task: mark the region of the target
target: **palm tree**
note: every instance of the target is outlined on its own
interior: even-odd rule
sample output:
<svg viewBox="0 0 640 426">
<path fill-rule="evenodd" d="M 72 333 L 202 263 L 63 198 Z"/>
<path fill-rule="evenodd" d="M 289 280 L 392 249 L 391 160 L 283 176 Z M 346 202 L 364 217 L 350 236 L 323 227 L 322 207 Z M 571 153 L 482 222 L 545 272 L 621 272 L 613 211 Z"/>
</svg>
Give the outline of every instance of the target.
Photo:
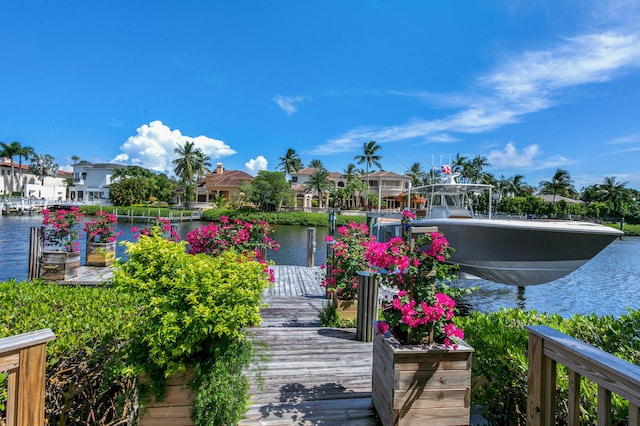
<svg viewBox="0 0 640 426">
<path fill-rule="evenodd" d="M 300 158 L 293 148 L 288 148 L 284 156 L 285 157 L 279 157 L 280 163 L 278 164 L 278 168 L 283 171 L 289 176 L 291 181 L 292 173 L 298 172 L 303 166 L 302 162 Z"/>
<path fill-rule="evenodd" d="M 194 177 L 197 159 L 196 155 L 196 150 L 194 142 L 190 141 L 186 141 L 184 146 L 178 144 L 178 147 L 173 150 L 179 156 L 171 162 L 175 167 L 174 171 L 178 177 L 185 181 L 192 181 Z"/>
<path fill-rule="evenodd" d="M 471 176 L 470 175 L 471 182 L 478 183 L 485 179 L 487 173 L 483 172 L 483 168 L 491 166 L 487 158 L 479 155 L 476 155 L 470 164 Z"/>
<path fill-rule="evenodd" d="M 19 180 L 21 189 L 23 187 L 23 176 L 22 163 L 23 157 L 25 161 L 35 154 L 34 148 L 27 146 L 23 146 L 18 142 L 13 142 L 18 144 L 19 148 L 17 152 L 19 159 L 19 166 L 20 176 Z"/>
<path fill-rule="evenodd" d="M 376 152 L 382 148 L 373 140 L 363 144 L 363 155 L 357 155 L 353 158 L 359 164 L 365 163 L 366 169 L 367 182 L 367 187 L 369 187 L 369 170 L 372 164 L 380 169 L 381 167 L 380 161 L 382 157 Z M 367 207 L 369 202 L 367 197 Z"/>
<path fill-rule="evenodd" d="M 74 162 L 74 165 L 78 163 L 79 162 L 81 158 L 79 157 L 80 156 L 75 155 L 71 156 L 71 160 Z"/>
<path fill-rule="evenodd" d="M 616 177 L 604 177 L 602 184 L 598 185 L 598 194 L 601 200 L 612 204 L 614 212 L 621 216 L 623 215 L 621 206 L 625 199 L 628 199 L 626 186 L 629 182 L 621 182 L 623 183 L 616 182 Z"/>
<path fill-rule="evenodd" d="M 19 142 L 15 141 L 8 144 L 0 141 L 0 157 L 4 157 L 9 158 L 10 162 L 11 174 L 10 187 L 10 194 L 13 193 L 15 188 L 14 183 L 14 178 L 15 174 L 14 169 L 14 163 L 13 158 L 17 155 L 20 150 L 21 146 Z"/>
<path fill-rule="evenodd" d="M 427 177 L 427 173 L 422 168 L 421 164 L 415 161 L 409 170 L 405 171 L 405 174 L 411 177 L 412 185 L 416 187 L 423 185 Z"/>
<path fill-rule="evenodd" d="M 615 204 L 619 200 L 623 197 L 624 190 L 628 182 L 617 183 L 615 177 L 604 177 L 603 182 L 599 185 L 599 189 L 598 193 L 602 201 L 609 201 Z"/>
<path fill-rule="evenodd" d="M 343 176 L 346 180 L 348 185 L 351 181 L 352 181 L 357 178 L 358 174 L 356 167 L 353 163 L 349 163 L 345 169 L 343 169 Z"/>
<path fill-rule="evenodd" d="M 194 171 L 197 177 L 195 188 L 195 198 L 197 202 L 197 183 L 200 182 L 202 176 L 210 171 L 209 167 L 212 165 L 209 156 L 205 154 L 200 148 L 195 150 L 195 156 Z"/>
<path fill-rule="evenodd" d="M 508 179 L 509 187 L 513 192 L 515 196 L 520 196 L 524 195 L 527 191 L 528 186 L 524 180 L 524 175 L 517 174 Z"/>
<path fill-rule="evenodd" d="M 305 190 L 312 192 L 318 192 L 319 202 L 319 207 L 322 207 L 322 196 L 323 192 L 330 192 L 335 186 L 334 182 L 329 180 L 329 173 L 326 169 L 322 168 L 316 168 L 316 169 L 303 184 Z"/>
<path fill-rule="evenodd" d="M 452 173 L 458 173 L 462 174 L 464 170 L 468 157 L 463 156 L 459 153 L 457 153 L 456 156 L 451 165 Z"/>
<path fill-rule="evenodd" d="M 317 159 L 312 159 L 309 163 L 307 167 L 317 169 L 326 169 L 324 165 L 321 160 Z"/>
<path fill-rule="evenodd" d="M 541 194 L 552 194 L 553 198 L 552 202 L 555 203 L 556 195 L 568 195 L 572 192 L 576 193 L 573 187 L 573 182 L 567 170 L 561 169 L 557 169 L 550 181 L 541 181 L 539 185 Z"/>
</svg>

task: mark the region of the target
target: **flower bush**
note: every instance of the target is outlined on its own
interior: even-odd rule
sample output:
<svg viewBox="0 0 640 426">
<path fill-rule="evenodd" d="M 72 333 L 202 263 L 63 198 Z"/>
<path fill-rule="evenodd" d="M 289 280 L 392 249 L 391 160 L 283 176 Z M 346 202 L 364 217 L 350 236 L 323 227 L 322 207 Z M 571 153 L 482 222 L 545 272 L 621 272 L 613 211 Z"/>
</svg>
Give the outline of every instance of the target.
<svg viewBox="0 0 640 426">
<path fill-rule="evenodd" d="M 85 223 L 84 228 L 88 241 L 102 243 L 115 242 L 118 236 L 123 234 L 120 230 L 116 232 L 114 225 L 118 223 L 116 215 L 112 213 L 102 212 L 96 212 L 93 218 Z"/>
<path fill-rule="evenodd" d="M 83 217 L 83 215 L 77 207 L 70 207 L 70 210 L 61 209 L 54 211 L 47 209 L 42 210 L 43 217 L 44 233 L 44 245 L 53 249 L 68 252 L 75 252 L 79 251 L 79 243 L 77 240 L 80 236 L 79 225 Z"/>
<path fill-rule="evenodd" d="M 452 344 L 451 337 L 464 339 L 464 332 L 452 323 L 456 311 L 454 298 L 458 292 L 445 283 L 453 277 L 453 267 L 444 263 L 453 250 L 442 233 L 434 232 L 420 235 L 415 241 L 415 247 L 413 251 L 405 238 L 396 237 L 385 243 L 373 241 L 367 244 L 365 257 L 371 266 L 378 269 L 377 273 L 381 284 L 393 289 L 395 294 L 383 302 L 382 307 L 383 320 L 378 322 L 377 328 L 379 333 L 391 332 L 400 343 L 409 344 L 423 344 L 442 343 L 447 347 L 458 347 Z"/>
<path fill-rule="evenodd" d="M 339 239 L 335 240 L 332 257 L 328 261 L 326 265 L 321 266 L 327 270 L 321 284 L 326 290 L 327 294 L 336 294 L 340 299 L 351 300 L 356 299 L 357 291 L 357 282 L 358 272 L 369 270 L 369 265 L 365 258 L 366 246 L 370 242 L 375 241 L 375 237 L 369 236 L 369 230 L 366 223 L 358 223 L 352 222 L 344 226 L 340 227 L 336 230 L 340 235 Z M 329 241 L 333 241 L 333 237 L 329 236 L 324 240 Z"/>
<path fill-rule="evenodd" d="M 159 235 L 168 240 L 176 242 L 180 241 L 181 239 L 178 233 L 173 229 L 169 220 L 159 216 L 157 216 L 154 222 L 142 228 L 132 227 L 131 231 L 134 235 L 134 239 L 137 240 L 142 236 L 148 236 Z"/>
<path fill-rule="evenodd" d="M 194 254 L 203 253 L 215 256 L 220 254 L 233 247 L 237 252 L 245 254 L 252 254 L 258 259 L 260 259 L 260 249 L 268 249 L 277 250 L 279 247 L 279 243 L 268 235 L 274 230 L 267 222 L 261 221 L 244 221 L 240 220 L 230 221 L 227 216 L 221 216 L 219 224 L 211 223 L 205 226 L 199 227 L 187 234 L 187 241 L 189 245 L 189 253 Z"/>
</svg>

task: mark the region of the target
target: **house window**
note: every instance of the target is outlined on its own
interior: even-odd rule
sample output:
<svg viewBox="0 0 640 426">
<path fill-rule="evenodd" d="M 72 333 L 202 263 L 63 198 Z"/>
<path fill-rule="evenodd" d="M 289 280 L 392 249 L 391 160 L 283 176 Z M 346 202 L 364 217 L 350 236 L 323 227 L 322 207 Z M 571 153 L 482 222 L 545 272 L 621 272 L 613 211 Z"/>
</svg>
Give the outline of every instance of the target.
<svg viewBox="0 0 640 426">
<path fill-rule="evenodd" d="M 297 183 L 298 181 L 298 177 L 296 176 L 292 176 L 292 183 Z"/>
</svg>

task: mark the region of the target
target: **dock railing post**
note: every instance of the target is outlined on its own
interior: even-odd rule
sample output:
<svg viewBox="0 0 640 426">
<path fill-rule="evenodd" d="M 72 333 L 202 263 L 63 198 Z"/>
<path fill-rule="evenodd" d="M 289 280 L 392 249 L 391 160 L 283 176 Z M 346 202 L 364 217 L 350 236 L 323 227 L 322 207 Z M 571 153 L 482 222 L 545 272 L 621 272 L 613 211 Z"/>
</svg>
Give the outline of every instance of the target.
<svg viewBox="0 0 640 426">
<path fill-rule="evenodd" d="M 315 263 L 316 239 L 316 228 L 307 228 L 307 267 L 313 267 Z"/>
<path fill-rule="evenodd" d="M 374 322 L 377 318 L 378 304 L 378 280 L 376 276 L 367 271 L 358 272 L 358 277 L 357 300 L 358 300 L 357 311 L 356 340 L 366 342 L 372 342 L 374 334 Z"/>
</svg>

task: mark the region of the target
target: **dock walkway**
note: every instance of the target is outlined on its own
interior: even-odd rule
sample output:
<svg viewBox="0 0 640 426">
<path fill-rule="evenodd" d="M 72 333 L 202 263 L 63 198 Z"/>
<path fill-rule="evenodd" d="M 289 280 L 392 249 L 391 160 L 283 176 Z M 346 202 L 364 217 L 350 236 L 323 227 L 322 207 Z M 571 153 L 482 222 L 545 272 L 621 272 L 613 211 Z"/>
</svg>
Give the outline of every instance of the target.
<svg viewBox="0 0 640 426">
<path fill-rule="evenodd" d="M 267 357 L 251 377 L 251 405 L 240 425 L 375 425 L 379 424 L 371 405 L 372 344 L 355 341 L 355 329 L 343 329 L 321 328 L 318 315 L 325 302 L 324 290 L 319 284 L 320 280 L 319 269 L 295 266 L 278 266 L 274 266 L 275 286 L 265 292 L 265 301 L 268 306 L 262 309 L 263 324 L 249 331 L 266 348 Z"/>
</svg>

